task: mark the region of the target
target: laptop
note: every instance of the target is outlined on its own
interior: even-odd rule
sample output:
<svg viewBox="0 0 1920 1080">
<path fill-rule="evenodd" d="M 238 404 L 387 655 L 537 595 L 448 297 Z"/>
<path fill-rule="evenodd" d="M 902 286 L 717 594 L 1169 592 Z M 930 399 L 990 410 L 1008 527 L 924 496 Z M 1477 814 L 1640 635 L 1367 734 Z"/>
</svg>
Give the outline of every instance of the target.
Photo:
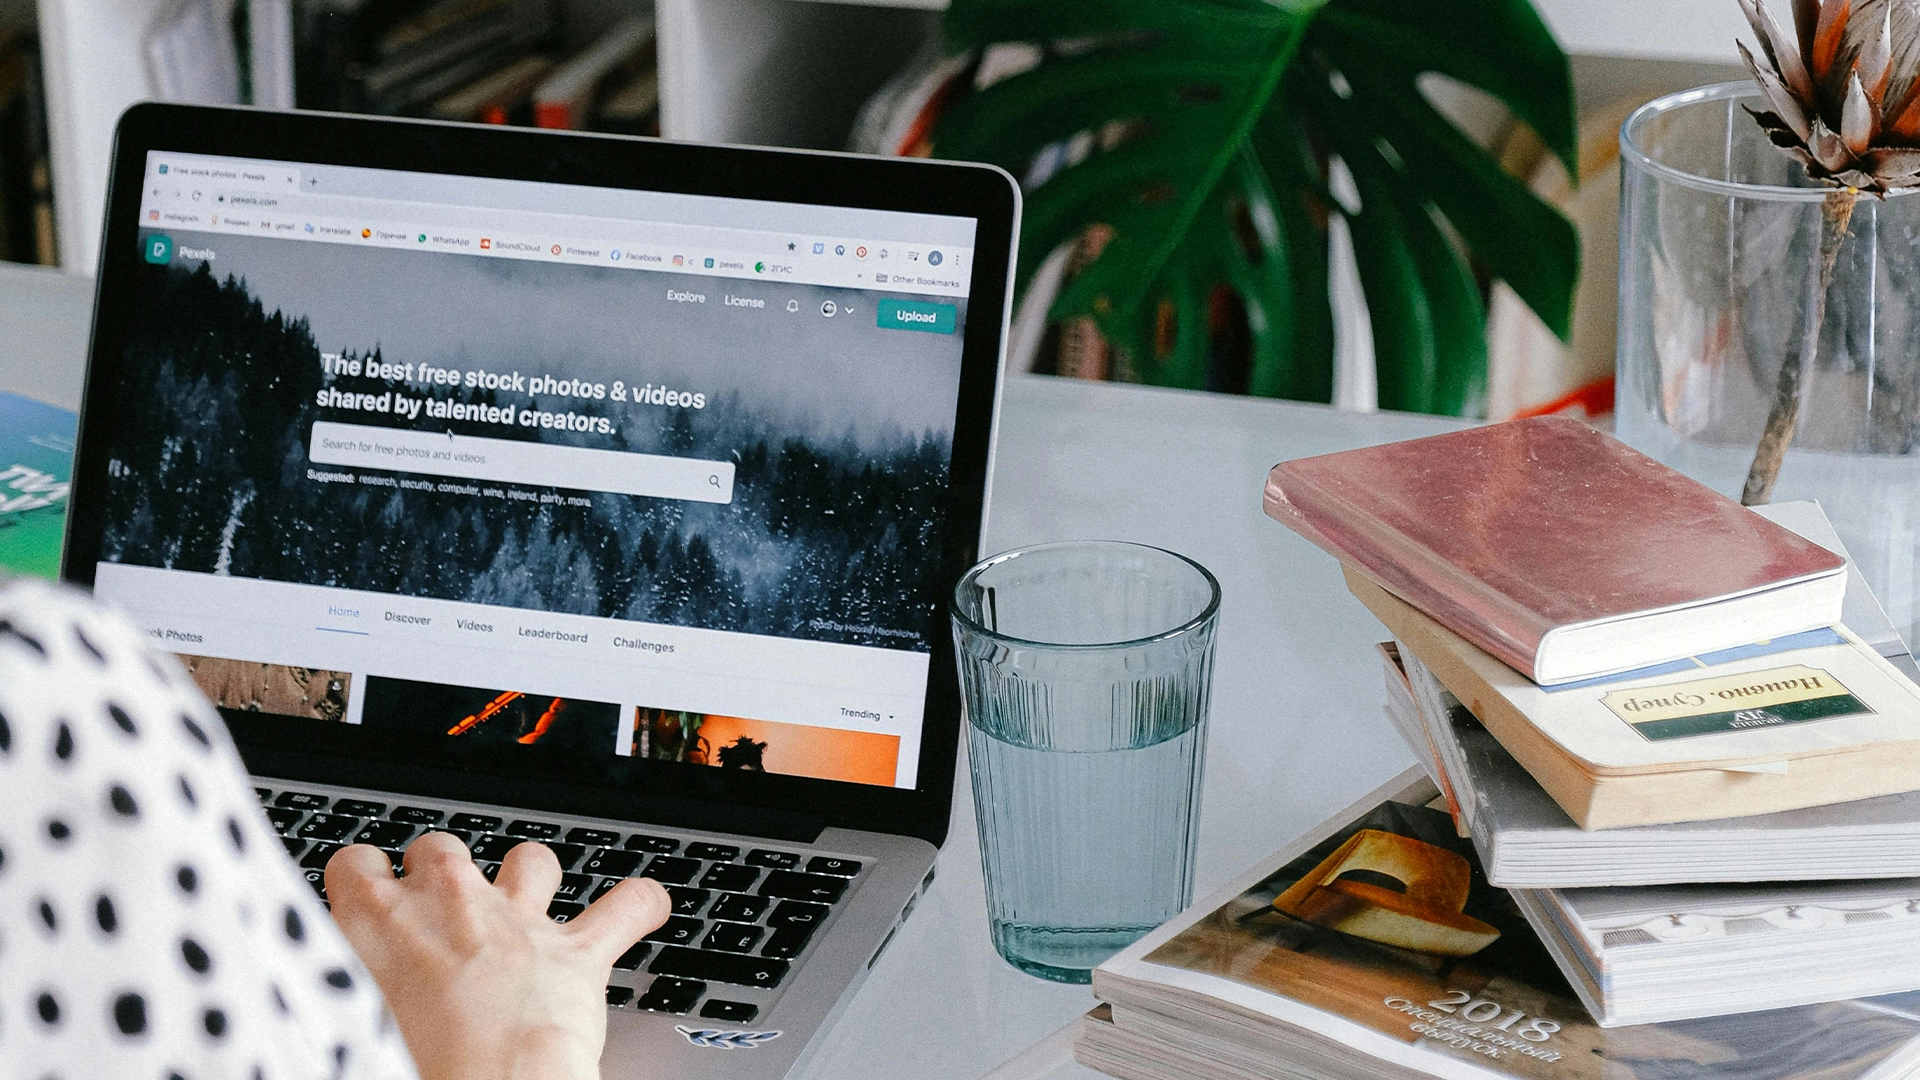
<svg viewBox="0 0 1920 1080">
<path fill-rule="evenodd" d="M 228 720 L 270 818 L 324 900 L 324 862 L 342 844 L 367 841 L 393 854 L 431 828 L 456 832 L 488 874 L 517 842 L 546 841 L 567 871 L 549 915 L 566 920 L 625 876 L 654 876 L 670 889 L 674 917 L 620 960 L 610 982 L 606 1076 L 781 1077 L 804 1061 L 927 887 L 948 825 L 960 717 L 944 600 L 977 551 L 1006 326 L 1018 188 L 991 167 L 314 114 L 140 104 L 117 130 L 63 573 L 125 609 L 181 660 Z"/>
</svg>

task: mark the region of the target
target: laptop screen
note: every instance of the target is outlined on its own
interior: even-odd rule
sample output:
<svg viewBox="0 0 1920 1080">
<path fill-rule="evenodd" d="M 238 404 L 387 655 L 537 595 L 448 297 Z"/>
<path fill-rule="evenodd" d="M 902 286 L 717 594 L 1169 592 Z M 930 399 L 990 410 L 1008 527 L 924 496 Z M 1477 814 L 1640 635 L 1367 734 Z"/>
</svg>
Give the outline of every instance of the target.
<svg viewBox="0 0 1920 1080">
<path fill-rule="evenodd" d="M 641 759 L 903 788 L 916 786 L 933 635 L 945 634 L 939 564 L 975 235 L 973 218 L 150 151 L 139 208 L 140 273 L 120 301 L 128 313 L 116 395 L 129 406 L 109 437 L 97 592 L 130 610 L 224 708 L 391 732 L 397 743 Z"/>
</svg>

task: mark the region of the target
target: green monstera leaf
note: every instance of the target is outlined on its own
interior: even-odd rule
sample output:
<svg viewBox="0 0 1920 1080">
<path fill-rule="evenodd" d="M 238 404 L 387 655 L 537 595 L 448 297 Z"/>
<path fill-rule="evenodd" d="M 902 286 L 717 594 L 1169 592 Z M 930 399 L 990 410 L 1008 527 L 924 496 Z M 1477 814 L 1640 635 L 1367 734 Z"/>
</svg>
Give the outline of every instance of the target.
<svg viewBox="0 0 1920 1080">
<path fill-rule="evenodd" d="M 933 141 L 937 156 L 993 162 L 1024 176 L 1041 153 L 1082 133 L 1098 133 L 1100 148 L 1029 189 L 1020 248 L 1020 289 L 1049 253 L 1099 223 L 1112 237 L 1052 303 L 1052 319 L 1090 316 L 1149 383 L 1200 388 L 1220 383 L 1214 363 L 1221 297 L 1239 301 L 1249 365 L 1237 390 L 1324 402 L 1332 395 L 1333 316 L 1329 307 L 1327 221 L 1334 212 L 1348 219 L 1372 327 L 1381 407 L 1452 414 L 1470 411 L 1483 396 L 1486 362 L 1484 304 L 1469 260 L 1509 285 L 1559 336 L 1567 337 L 1580 256 L 1574 227 L 1433 108 L 1417 86 L 1423 73 L 1440 72 L 1502 100 L 1577 176 L 1575 122 L 1567 60 L 1526 0 L 951 0 L 945 32 L 956 51 L 1018 41 L 1047 46 L 1038 66 L 957 99 L 942 116 Z M 1359 196 L 1355 206 L 1333 197 L 1329 173 L 1333 159 L 1344 162 Z"/>
</svg>

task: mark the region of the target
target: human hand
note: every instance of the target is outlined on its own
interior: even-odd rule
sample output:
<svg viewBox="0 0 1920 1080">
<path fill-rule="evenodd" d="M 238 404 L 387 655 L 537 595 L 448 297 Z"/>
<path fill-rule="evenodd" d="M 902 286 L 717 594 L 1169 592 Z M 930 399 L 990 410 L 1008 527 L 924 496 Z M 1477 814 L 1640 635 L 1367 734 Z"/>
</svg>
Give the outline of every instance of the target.
<svg viewBox="0 0 1920 1080">
<path fill-rule="evenodd" d="M 326 888 L 336 922 L 380 986 L 424 1080 L 597 1080 L 606 1027 L 604 990 L 614 959 L 664 922 L 671 908 L 665 889 L 650 879 L 626 879 L 568 923 L 554 923 L 545 913 L 563 872 L 549 848 L 532 841 L 515 847 L 503 858 L 495 884 L 487 881 L 458 837 L 428 832 L 405 850 L 405 877 L 395 879 L 387 854 L 367 845 L 348 845 L 326 864 Z"/>
</svg>

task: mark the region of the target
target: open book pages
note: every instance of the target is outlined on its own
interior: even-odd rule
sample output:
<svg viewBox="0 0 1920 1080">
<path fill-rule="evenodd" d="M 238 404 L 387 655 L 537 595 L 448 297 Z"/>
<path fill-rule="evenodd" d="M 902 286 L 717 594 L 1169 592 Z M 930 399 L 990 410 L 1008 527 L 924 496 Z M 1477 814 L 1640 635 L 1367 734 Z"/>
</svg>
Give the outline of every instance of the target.
<svg viewBox="0 0 1920 1080">
<path fill-rule="evenodd" d="M 1597 830 L 1581 830 L 1518 763 L 1416 659 L 1403 659 L 1390 643 L 1381 647 L 1388 691 L 1387 712 L 1424 766 L 1441 771 L 1458 804 L 1457 821 L 1472 839 L 1492 882 L 1505 888 L 1561 888 L 1690 882 L 1773 881 L 1920 876 L 1920 791 L 1749 817 Z M 1438 700 L 1439 710 L 1423 703 Z"/>
<path fill-rule="evenodd" d="M 1677 885 L 1634 888 L 1516 891 L 1513 895 L 1591 1012 L 1605 1025 L 1645 1023 L 1719 1015 L 1920 989 L 1920 878 L 1764 885 Z"/>
<path fill-rule="evenodd" d="M 1423 712 L 1415 705 L 1398 644 L 1390 641 L 1375 645 L 1383 664 L 1387 693 L 1384 712 L 1389 722 L 1401 736 L 1439 790 L 1460 836 L 1470 836 L 1470 808 L 1461 805 L 1465 795 L 1452 778 L 1457 769 L 1450 767 L 1444 759 L 1441 742 L 1436 733 L 1430 730 Z"/>
<path fill-rule="evenodd" d="M 1249 1077 L 1273 1080 L 1445 1077 L 1454 1080 L 1503 1077 L 1659 1080 L 1676 1077 L 1758 1080 L 1894 1080 L 1920 1072 L 1920 1015 L 1904 1000 L 1830 1004 L 1756 1015 L 1607 1030 L 1594 1023 L 1507 893 L 1486 883 L 1471 845 L 1456 836 L 1446 813 L 1388 798 L 1420 777 L 1410 770 L 1099 967 L 1094 974 L 1095 995 L 1112 1005 L 1113 1033 L 1102 1033 L 1095 1021 L 1082 1028 L 1080 1060 L 1128 1078 Z"/>
</svg>

